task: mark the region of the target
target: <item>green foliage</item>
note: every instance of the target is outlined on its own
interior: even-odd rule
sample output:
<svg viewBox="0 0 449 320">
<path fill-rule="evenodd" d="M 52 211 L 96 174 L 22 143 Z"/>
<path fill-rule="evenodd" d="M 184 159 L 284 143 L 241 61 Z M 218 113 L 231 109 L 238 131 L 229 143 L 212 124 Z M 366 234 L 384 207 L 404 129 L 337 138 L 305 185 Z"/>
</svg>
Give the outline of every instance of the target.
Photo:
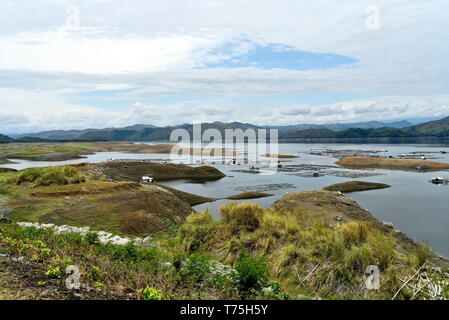
<svg viewBox="0 0 449 320">
<path fill-rule="evenodd" d="M 127 245 L 123 246 L 116 246 L 113 255 L 113 259 L 125 261 L 128 260 L 135 261 L 139 260 L 140 257 L 139 252 L 136 246 L 132 243 L 128 243 Z"/>
<path fill-rule="evenodd" d="M 244 292 L 247 292 L 252 290 L 259 291 L 267 282 L 268 278 L 267 274 L 268 270 L 267 267 L 262 258 L 256 259 L 245 253 L 241 258 L 236 261 L 234 267 L 238 273 L 239 289 Z"/>
<path fill-rule="evenodd" d="M 97 282 L 105 278 L 107 274 L 108 273 L 103 271 L 97 266 L 92 266 L 90 269 L 90 274 L 92 279 Z"/>
<path fill-rule="evenodd" d="M 153 247 L 143 247 L 137 246 L 133 243 L 129 243 L 123 246 L 117 245 L 110 245 L 100 246 L 100 250 L 105 253 L 109 255 L 114 260 L 126 262 L 134 262 L 147 261 L 151 262 L 156 260 L 160 258 L 160 253 L 158 249 Z"/>
<path fill-rule="evenodd" d="M 186 280 L 193 283 L 198 283 L 203 282 L 209 278 L 210 274 L 209 259 L 202 255 L 194 254 L 189 257 L 189 258 L 185 260 L 183 268 L 181 270 L 182 277 Z"/>
<path fill-rule="evenodd" d="M 93 283 L 93 286 L 98 289 L 104 288 L 105 286 L 105 284 L 101 282 L 97 281 Z"/>
<path fill-rule="evenodd" d="M 95 232 L 90 232 L 86 234 L 85 240 L 86 242 L 92 245 L 100 244 L 98 234 Z"/>
<path fill-rule="evenodd" d="M 145 300 L 165 300 L 166 298 L 162 291 L 159 290 L 153 287 L 146 287 L 146 288 L 138 290 L 138 294 Z"/>
<path fill-rule="evenodd" d="M 272 282 L 268 287 L 264 288 L 262 293 L 264 297 L 266 297 L 273 300 L 290 300 L 292 299 L 291 295 L 290 295 L 282 290 L 282 285 L 278 282 Z"/>
<path fill-rule="evenodd" d="M 46 274 L 49 278 L 53 278 L 56 279 L 60 278 L 62 274 L 61 270 L 59 266 L 56 267 L 50 268 L 46 271 L 45 275 Z"/>
</svg>

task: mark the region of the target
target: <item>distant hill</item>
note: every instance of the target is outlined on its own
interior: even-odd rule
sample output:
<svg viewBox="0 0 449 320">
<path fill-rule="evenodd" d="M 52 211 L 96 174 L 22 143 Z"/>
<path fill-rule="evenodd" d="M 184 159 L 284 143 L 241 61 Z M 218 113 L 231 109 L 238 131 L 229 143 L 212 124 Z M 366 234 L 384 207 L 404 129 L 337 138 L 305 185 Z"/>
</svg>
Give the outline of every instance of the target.
<svg viewBox="0 0 449 320">
<path fill-rule="evenodd" d="M 399 128 L 403 128 L 407 127 L 412 126 L 411 122 L 404 120 L 403 121 L 387 122 L 374 121 L 353 123 L 344 123 L 322 124 L 321 125 L 315 124 L 301 124 L 285 126 L 274 126 L 272 127 L 283 131 L 294 130 L 323 129 L 328 129 L 334 131 L 342 131 L 354 128 L 371 129 L 375 129 L 384 127 Z"/>
<path fill-rule="evenodd" d="M 409 132 L 416 132 L 422 135 L 443 136 L 449 136 L 449 117 L 445 118 L 424 123 L 407 128 L 408 133 Z"/>
<path fill-rule="evenodd" d="M 53 140 L 86 140 L 109 141 L 158 141 L 169 140 L 171 132 L 177 128 L 182 128 L 187 130 L 192 135 L 192 124 L 184 124 L 175 126 L 157 127 L 150 125 L 139 124 L 122 128 L 89 129 L 81 130 L 56 130 L 25 134 L 18 136 L 18 138 L 26 137 Z M 225 129 L 240 129 L 245 130 L 249 128 L 258 128 L 258 127 L 250 124 L 235 122 L 230 123 L 215 122 L 211 123 L 202 123 L 202 129 L 203 131 L 211 128 L 220 130 L 224 138 Z"/>
<path fill-rule="evenodd" d="M 115 141 L 124 141 L 129 140 L 129 137 L 138 131 L 133 130 L 115 129 L 105 129 L 103 130 L 90 130 L 82 133 L 78 135 L 76 139 L 85 140 L 94 140 Z"/>
<path fill-rule="evenodd" d="M 432 121 L 417 125 L 403 128 L 395 128 L 387 126 L 376 128 L 351 128 L 341 131 L 336 131 L 325 128 L 317 129 L 313 128 L 304 130 L 289 130 L 279 135 L 283 139 L 349 139 L 356 138 L 360 139 L 367 138 L 408 138 L 431 137 L 449 137 L 449 117 L 443 119 Z"/>
<path fill-rule="evenodd" d="M 125 128 L 114 128 L 96 129 L 88 128 L 90 129 L 74 130 L 54 130 L 23 134 L 16 136 L 19 138 L 24 137 L 28 137 L 44 139 L 51 140 L 68 140 L 83 139 L 84 136 L 87 139 L 108 140 L 108 137 L 114 137 L 118 138 L 123 135 L 124 137 L 126 136 L 125 132 L 118 133 L 114 133 L 114 130 L 121 131 L 127 131 L 131 133 L 131 134 L 139 131 L 145 128 L 155 128 L 155 126 L 147 124 L 136 124 L 136 125 L 124 127 Z M 101 138 L 102 134 L 105 137 Z"/>
<path fill-rule="evenodd" d="M 11 142 L 13 139 L 5 135 L 0 134 L 0 143 L 2 143 Z"/>
<path fill-rule="evenodd" d="M 449 137 L 449 117 L 442 119 L 414 125 L 407 121 L 387 122 L 374 121 L 355 123 L 341 123 L 317 125 L 309 124 L 303 124 L 284 126 L 257 126 L 247 123 L 234 122 L 228 123 L 219 122 L 205 123 L 200 124 L 203 132 L 208 129 L 216 129 L 225 137 L 225 129 L 243 129 L 275 128 L 279 130 L 279 136 L 280 140 L 297 139 L 353 139 L 376 138 L 408 138 L 431 137 Z M 19 142 L 48 141 L 68 141 L 72 140 L 93 141 L 168 141 L 173 130 L 179 128 L 187 130 L 192 137 L 192 124 L 184 124 L 175 126 L 157 127 L 152 125 L 138 124 L 121 128 L 90 129 L 80 130 L 60 130 L 46 131 L 22 135 L 15 139 L 5 136 L 0 136 L 0 142 L 6 142 L 15 141 Z"/>
</svg>

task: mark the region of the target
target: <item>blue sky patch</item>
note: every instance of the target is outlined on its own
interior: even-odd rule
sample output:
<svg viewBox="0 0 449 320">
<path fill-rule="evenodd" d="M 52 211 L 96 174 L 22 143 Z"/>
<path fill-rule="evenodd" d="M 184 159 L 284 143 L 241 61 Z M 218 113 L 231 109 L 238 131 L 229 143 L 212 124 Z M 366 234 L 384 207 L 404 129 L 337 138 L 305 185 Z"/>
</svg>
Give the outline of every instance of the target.
<svg viewBox="0 0 449 320">
<path fill-rule="evenodd" d="M 277 69 L 275 68 L 294 70 L 325 69 L 335 68 L 340 66 L 354 64 L 358 60 L 346 56 L 329 53 L 317 53 L 305 51 L 299 51 L 290 46 L 278 44 L 258 45 L 249 43 L 249 50 L 244 47 L 233 44 L 227 44 L 211 52 L 212 56 L 218 57 L 220 62 L 207 63 L 207 67 L 237 68 L 240 67 L 256 67 L 266 69 Z"/>
</svg>

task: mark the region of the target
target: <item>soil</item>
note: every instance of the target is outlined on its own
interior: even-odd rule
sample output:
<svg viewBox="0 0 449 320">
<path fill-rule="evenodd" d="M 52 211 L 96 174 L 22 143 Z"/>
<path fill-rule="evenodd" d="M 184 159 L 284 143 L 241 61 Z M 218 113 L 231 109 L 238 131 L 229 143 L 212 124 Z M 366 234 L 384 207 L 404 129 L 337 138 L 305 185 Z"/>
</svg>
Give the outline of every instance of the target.
<svg viewBox="0 0 449 320">
<path fill-rule="evenodd" d="M 338 191 L 346 193 L 360 191 L 379 189 L 382 189 L 391 187 L 391 186 L 387 184 L 370 182 L 358 181 L 349 181 L 347 182 L 330 185 L 322 189 L 332 191 Z"/>
<path fill-rule="evenodd" d="M 228 197 L 225 199 L 234 200 L 252 199 L 259 198 L 273 196 L 273 194 L 266 193 L 260 192 L 244 192 L 242 193 Z"/>
<path fill-rule="evenodd" d="M 340 160 L 335 163 L 344 167 L 355 168 L 373 168 L 401 170 L 409 170 L 432 171 L 446 170 L 449 169 L 449 163 L 440 162 L 434 161 L 411 159 L 398 159 L 371 157 L 348 157 Z"/>
</svg>

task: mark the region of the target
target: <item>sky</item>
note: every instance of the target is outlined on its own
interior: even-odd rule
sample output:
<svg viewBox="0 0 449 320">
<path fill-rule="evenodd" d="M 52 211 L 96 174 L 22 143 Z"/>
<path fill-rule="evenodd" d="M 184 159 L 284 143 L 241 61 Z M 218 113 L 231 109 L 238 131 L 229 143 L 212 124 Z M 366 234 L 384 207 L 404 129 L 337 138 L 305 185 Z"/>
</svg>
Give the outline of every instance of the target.
<svg viewBox="0 0 449 320">
<path fill-rule="evenodd" d="M 138 123 L 162 126 L 184 123 L 221 121 L 226 122 L 236 121 L 264 125 L 285 125 L 301 123 L 331 123 L 449 116 L 449 2 L 445 0 L 338 0 L 189 0 L 0 0 L 0 133 L 21 133 L 45 130 L 119 127 Z"/>
</svg>

